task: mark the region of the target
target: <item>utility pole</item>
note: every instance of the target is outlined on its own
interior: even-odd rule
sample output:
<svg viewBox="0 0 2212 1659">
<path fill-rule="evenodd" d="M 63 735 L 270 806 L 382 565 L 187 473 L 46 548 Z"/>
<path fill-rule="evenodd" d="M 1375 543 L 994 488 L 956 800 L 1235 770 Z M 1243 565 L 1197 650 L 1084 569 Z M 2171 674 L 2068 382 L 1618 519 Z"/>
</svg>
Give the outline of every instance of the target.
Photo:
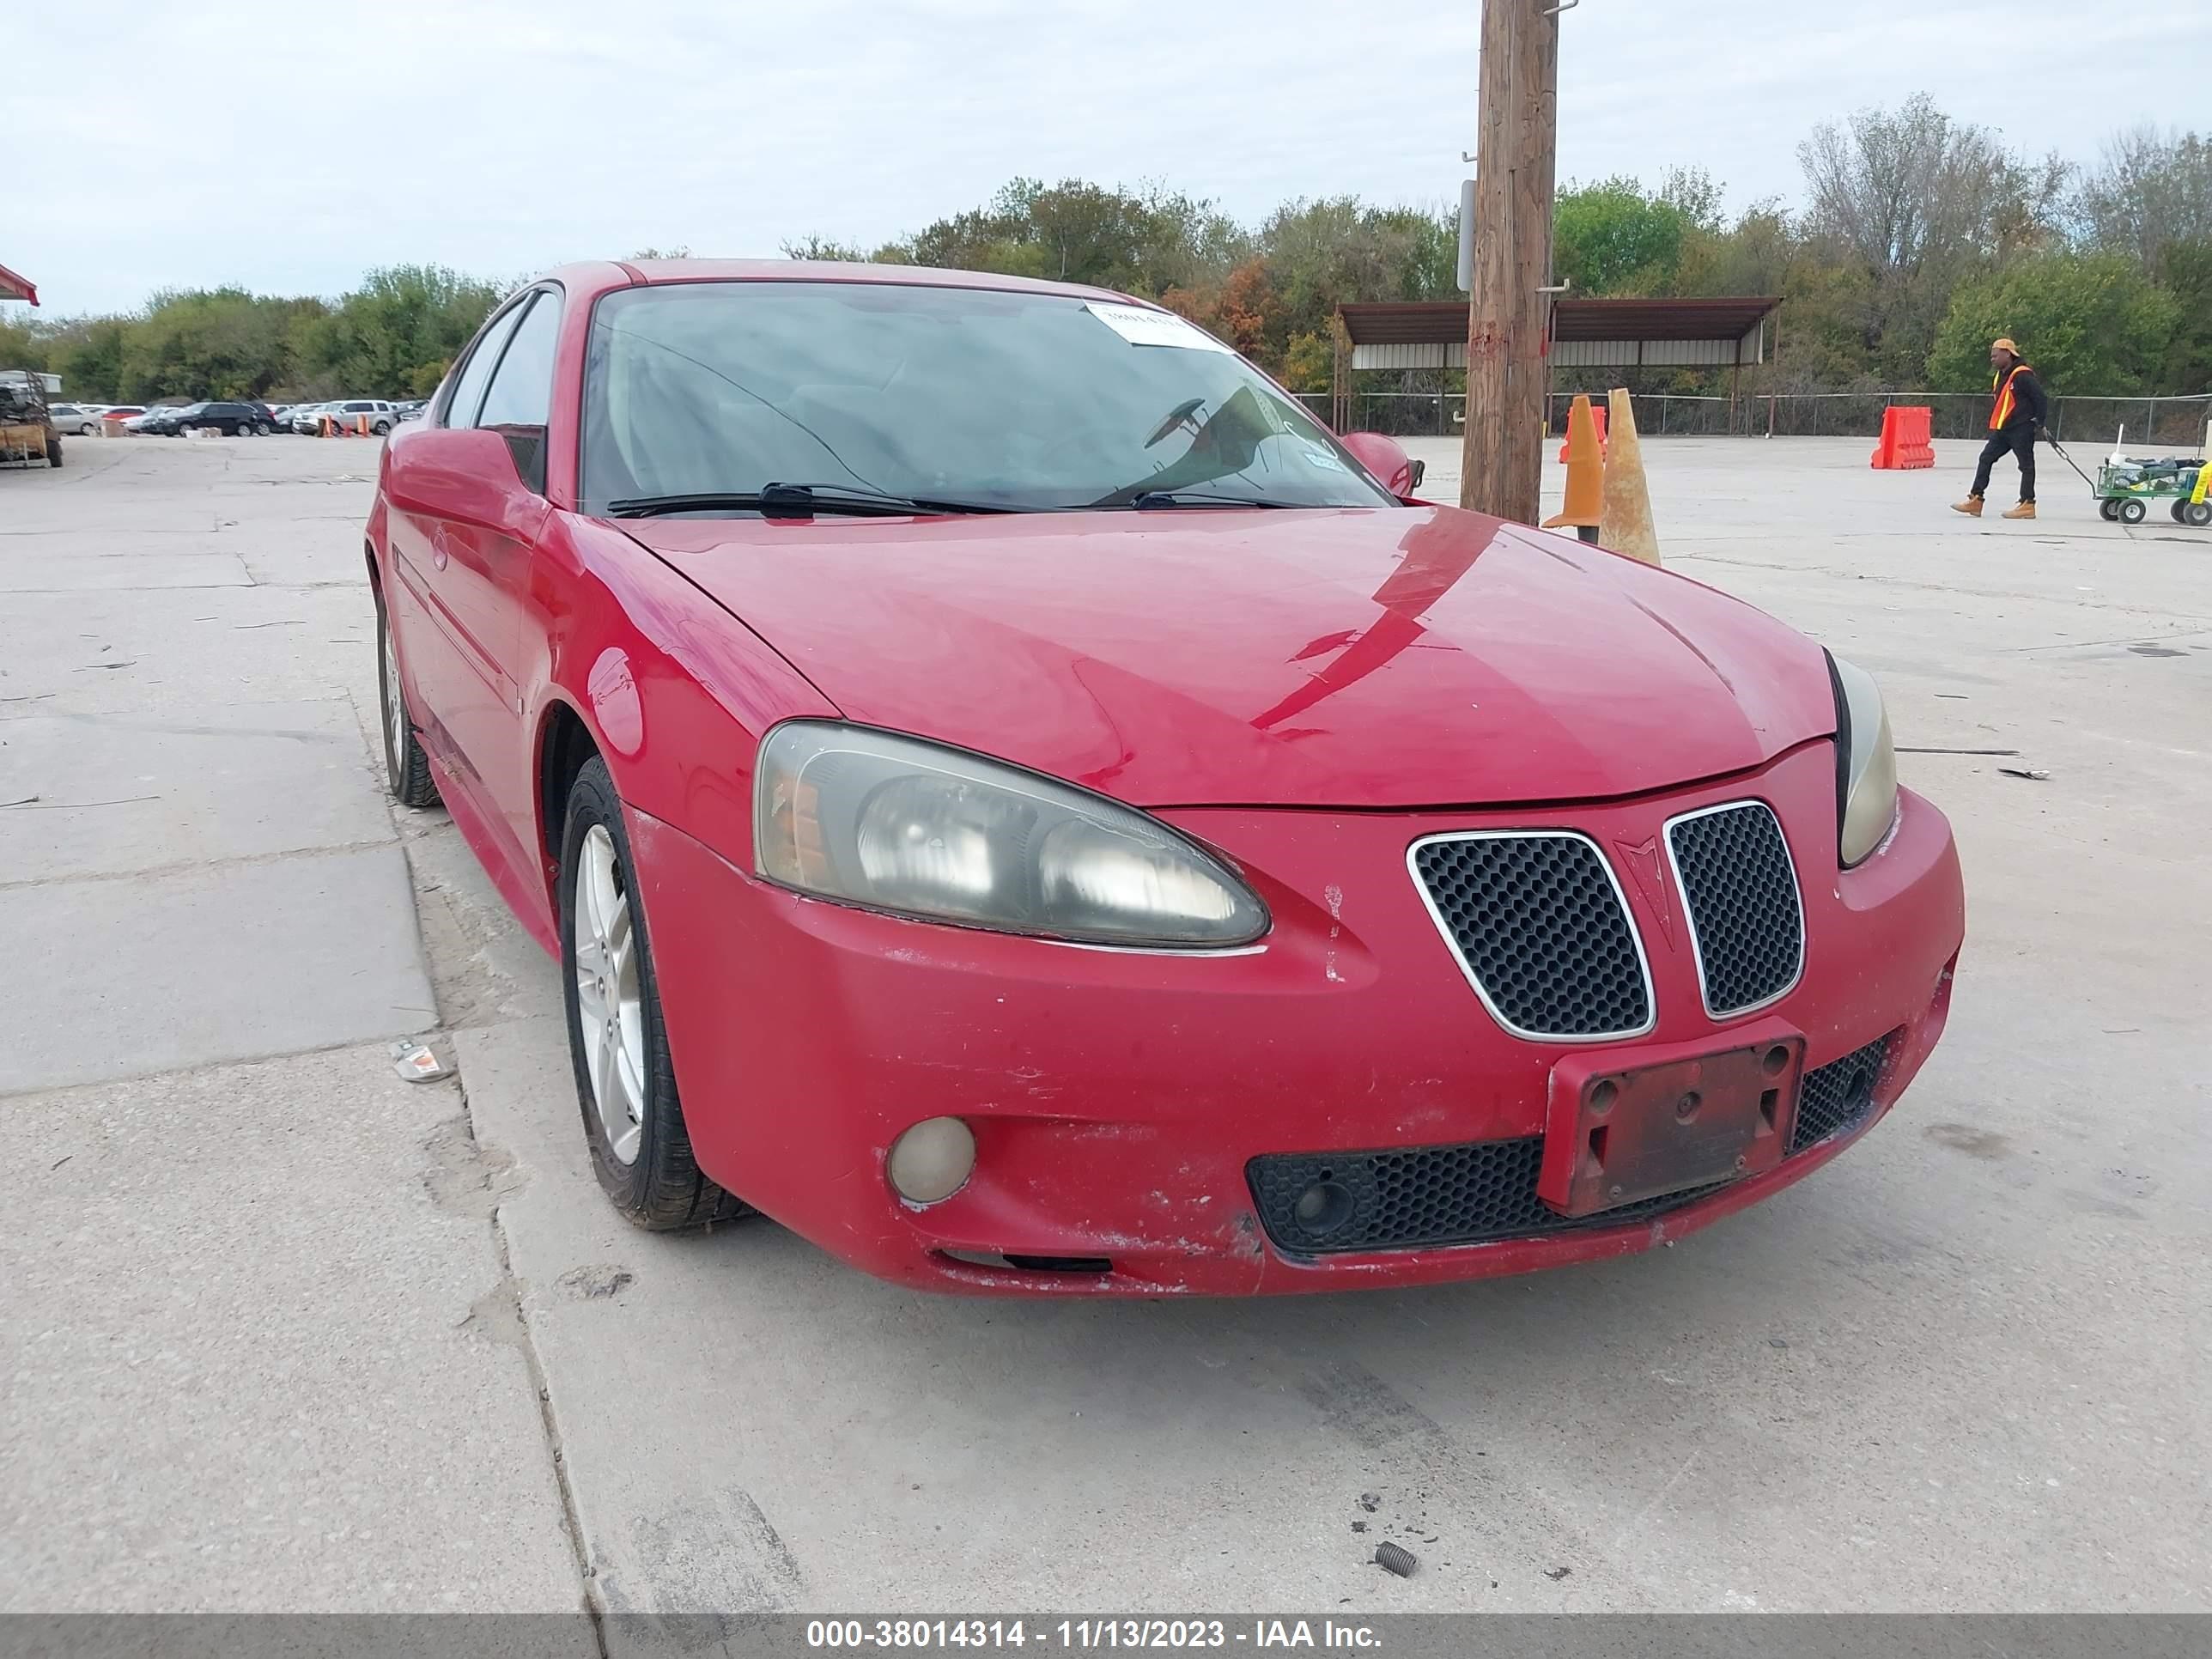
<svg viewBox="0 0 2212 1659">
<path fill-rule="evenodd" d="M 1540 514 L 1541 443 L 1550 327 L 1550 276 L 1555 172 L 1558 13 L 1556 0 L 1484 0 L 1480 77 L 1474 284 L 1470 305 L 1461 501 L 1463 507 L 1525 523 L 1536 523 Z"/>
</svg>

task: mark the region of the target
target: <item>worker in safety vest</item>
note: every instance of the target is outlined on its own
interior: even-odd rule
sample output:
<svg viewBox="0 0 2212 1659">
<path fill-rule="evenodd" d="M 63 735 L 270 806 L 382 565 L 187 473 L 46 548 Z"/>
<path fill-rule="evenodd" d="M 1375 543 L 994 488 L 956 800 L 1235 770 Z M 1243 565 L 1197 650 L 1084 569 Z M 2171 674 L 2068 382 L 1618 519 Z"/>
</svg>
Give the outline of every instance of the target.
<svg viewBox="0 0 2212 1659">
<path fill-rule="evenodd" d="M 1953 510 L 1979 518 L 1995 463 L 2008 452 L 2016 456 L 2021 473 L 2020 504 L 2000 516 L 2012 520 L 2033 520 L 2036 517 L 2034 443 L 2039 434 L 2043 434 L 2049 408 L 2047 396 L 2031 367 L 2021 358 L 2014 340 L 2003 337 L 1995 341 L 1989 354 L 1993 371 L 1993 405 L 1989 422 L 1990 434 L 1981 453 L 1971 493 L 1964 501 L 1954 504 Z"/>
</svg>

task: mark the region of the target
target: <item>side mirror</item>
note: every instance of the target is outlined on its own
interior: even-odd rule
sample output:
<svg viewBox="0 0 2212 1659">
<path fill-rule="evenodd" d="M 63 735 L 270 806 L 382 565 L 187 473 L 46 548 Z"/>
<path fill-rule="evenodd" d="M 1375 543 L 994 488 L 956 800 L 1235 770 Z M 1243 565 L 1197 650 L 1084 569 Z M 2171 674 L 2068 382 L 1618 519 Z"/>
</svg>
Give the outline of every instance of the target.
<svg viewBox="0 0 2212 1659">
<path fill-rule="evenodd" d="M 1394 495 L 1401 500 L 1407 499 L 1422 477 L 1422 465 L 1413 460 L 1395 440 L 1382 434 L 1362 432 L 1345 435 L 1340 441 L 1373 477 Z"/>
<path fill-rule="evenodd" d="M 542 428 L 450 428 L 411 423 L 396 429 L 386 447 L 384 474 L 386 493 L 397 507 L 491 526 L 502 524 L 538 501 L 538 488 L 523 469 L 527 459 L 542 479 L 544 435 Z"/>
</svg>

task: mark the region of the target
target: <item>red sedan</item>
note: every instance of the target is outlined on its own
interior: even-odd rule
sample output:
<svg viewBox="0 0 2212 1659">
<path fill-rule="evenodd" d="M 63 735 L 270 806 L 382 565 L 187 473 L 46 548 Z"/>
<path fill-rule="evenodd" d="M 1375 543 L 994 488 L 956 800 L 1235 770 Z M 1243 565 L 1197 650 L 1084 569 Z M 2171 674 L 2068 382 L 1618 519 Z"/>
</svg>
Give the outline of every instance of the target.
<svg viewBox="0 0 2212 1659">
<path fill-rule="evenodd" d="M 1637 1251 L 1705 1225 L 1812 1172 L 1883 1115 L 1939 1038 L 1963 928 L 1961 880 L 1947 821 L 1896 781 L 1887 719 L 1870 678 L 1747 605 L 1562 537 L 1419 501 L 1389 441 L 1335 438 L 1243 361 L 1169 313 L 1089 289 L 896 267 L 674 262 L 573 265 L 526 288 L 490 319 L 426 412 L 386 447 L 365 549 L 379 622 L 391 787 L 405 804 L 444 803 L 521 921 L 561 963 L 582 1122 L 608 1197 L 638 1224 L 673 1228 L 760 1211 L 872 1273 L 934 1289 L 1102 1293 L 1286 1291 L 1478 1277 Z"/>
</svg>

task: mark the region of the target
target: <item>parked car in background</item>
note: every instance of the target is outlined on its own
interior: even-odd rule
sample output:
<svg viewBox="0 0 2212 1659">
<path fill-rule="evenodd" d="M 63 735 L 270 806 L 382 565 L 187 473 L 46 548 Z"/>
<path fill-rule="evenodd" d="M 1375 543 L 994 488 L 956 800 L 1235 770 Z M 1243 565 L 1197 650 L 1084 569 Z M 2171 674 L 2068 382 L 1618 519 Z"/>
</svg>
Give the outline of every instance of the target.
<svg viewBox="0 0 2212 1659">
<path fill-rule="evenodd" d="M 319 416 L 331 410 L 332 405 L 326 402 L 308 402 L 290 406 L 286 411 L 285 419 L 291 430 L 298 434 L 313 434 L 318 429 Z"/>
<path fill-rule="evenodd" d="M 387 434 L 398 422 L 396 405 L 388 400 L 356 398 L 335 401 L 325 406 L 323 412 L 332 415 L 350 430 L 362 416 L 368 416 L 371 432 L 379 435 Z"/>
<path fill-rule="evenodd" d="M 426 406 L 428 400 L 412 400 L 400 403 L 395 406 L 396 418 L 400 423 L 419 418 Z"/>
<path fill-rule="evenodd" d="M 101 422 L 113 421 L 127 425 L 131 420 L 146 412 L 145 406 L 127 404 L 99 406 L 99 417 Z"/>
<path fill-rule="evenodd" d="M 175 435 L 179 420 L 202 405 L 197 404 L 158 405 L 125 422 L 127 429 L 142 434 L 154 435 Z"/>
<path fill-rule="evenodd" d="M 175 429 L 179 434 L 202 428 L 216 431 L 225 435 L 268 435 L 276 430 L 275 417 L 266 406 L 256 401 L 236 399 L 211 401 L 193 405 L 178 418 Z"/>
<path fill-rule="evenodd" d="M 49 416 L 52 423 L 58 432 L 89 436 L 96 435 L 100 413 L 99 407 L 70 403 L 56 403 L 49 405 Z"/>
</svg>

